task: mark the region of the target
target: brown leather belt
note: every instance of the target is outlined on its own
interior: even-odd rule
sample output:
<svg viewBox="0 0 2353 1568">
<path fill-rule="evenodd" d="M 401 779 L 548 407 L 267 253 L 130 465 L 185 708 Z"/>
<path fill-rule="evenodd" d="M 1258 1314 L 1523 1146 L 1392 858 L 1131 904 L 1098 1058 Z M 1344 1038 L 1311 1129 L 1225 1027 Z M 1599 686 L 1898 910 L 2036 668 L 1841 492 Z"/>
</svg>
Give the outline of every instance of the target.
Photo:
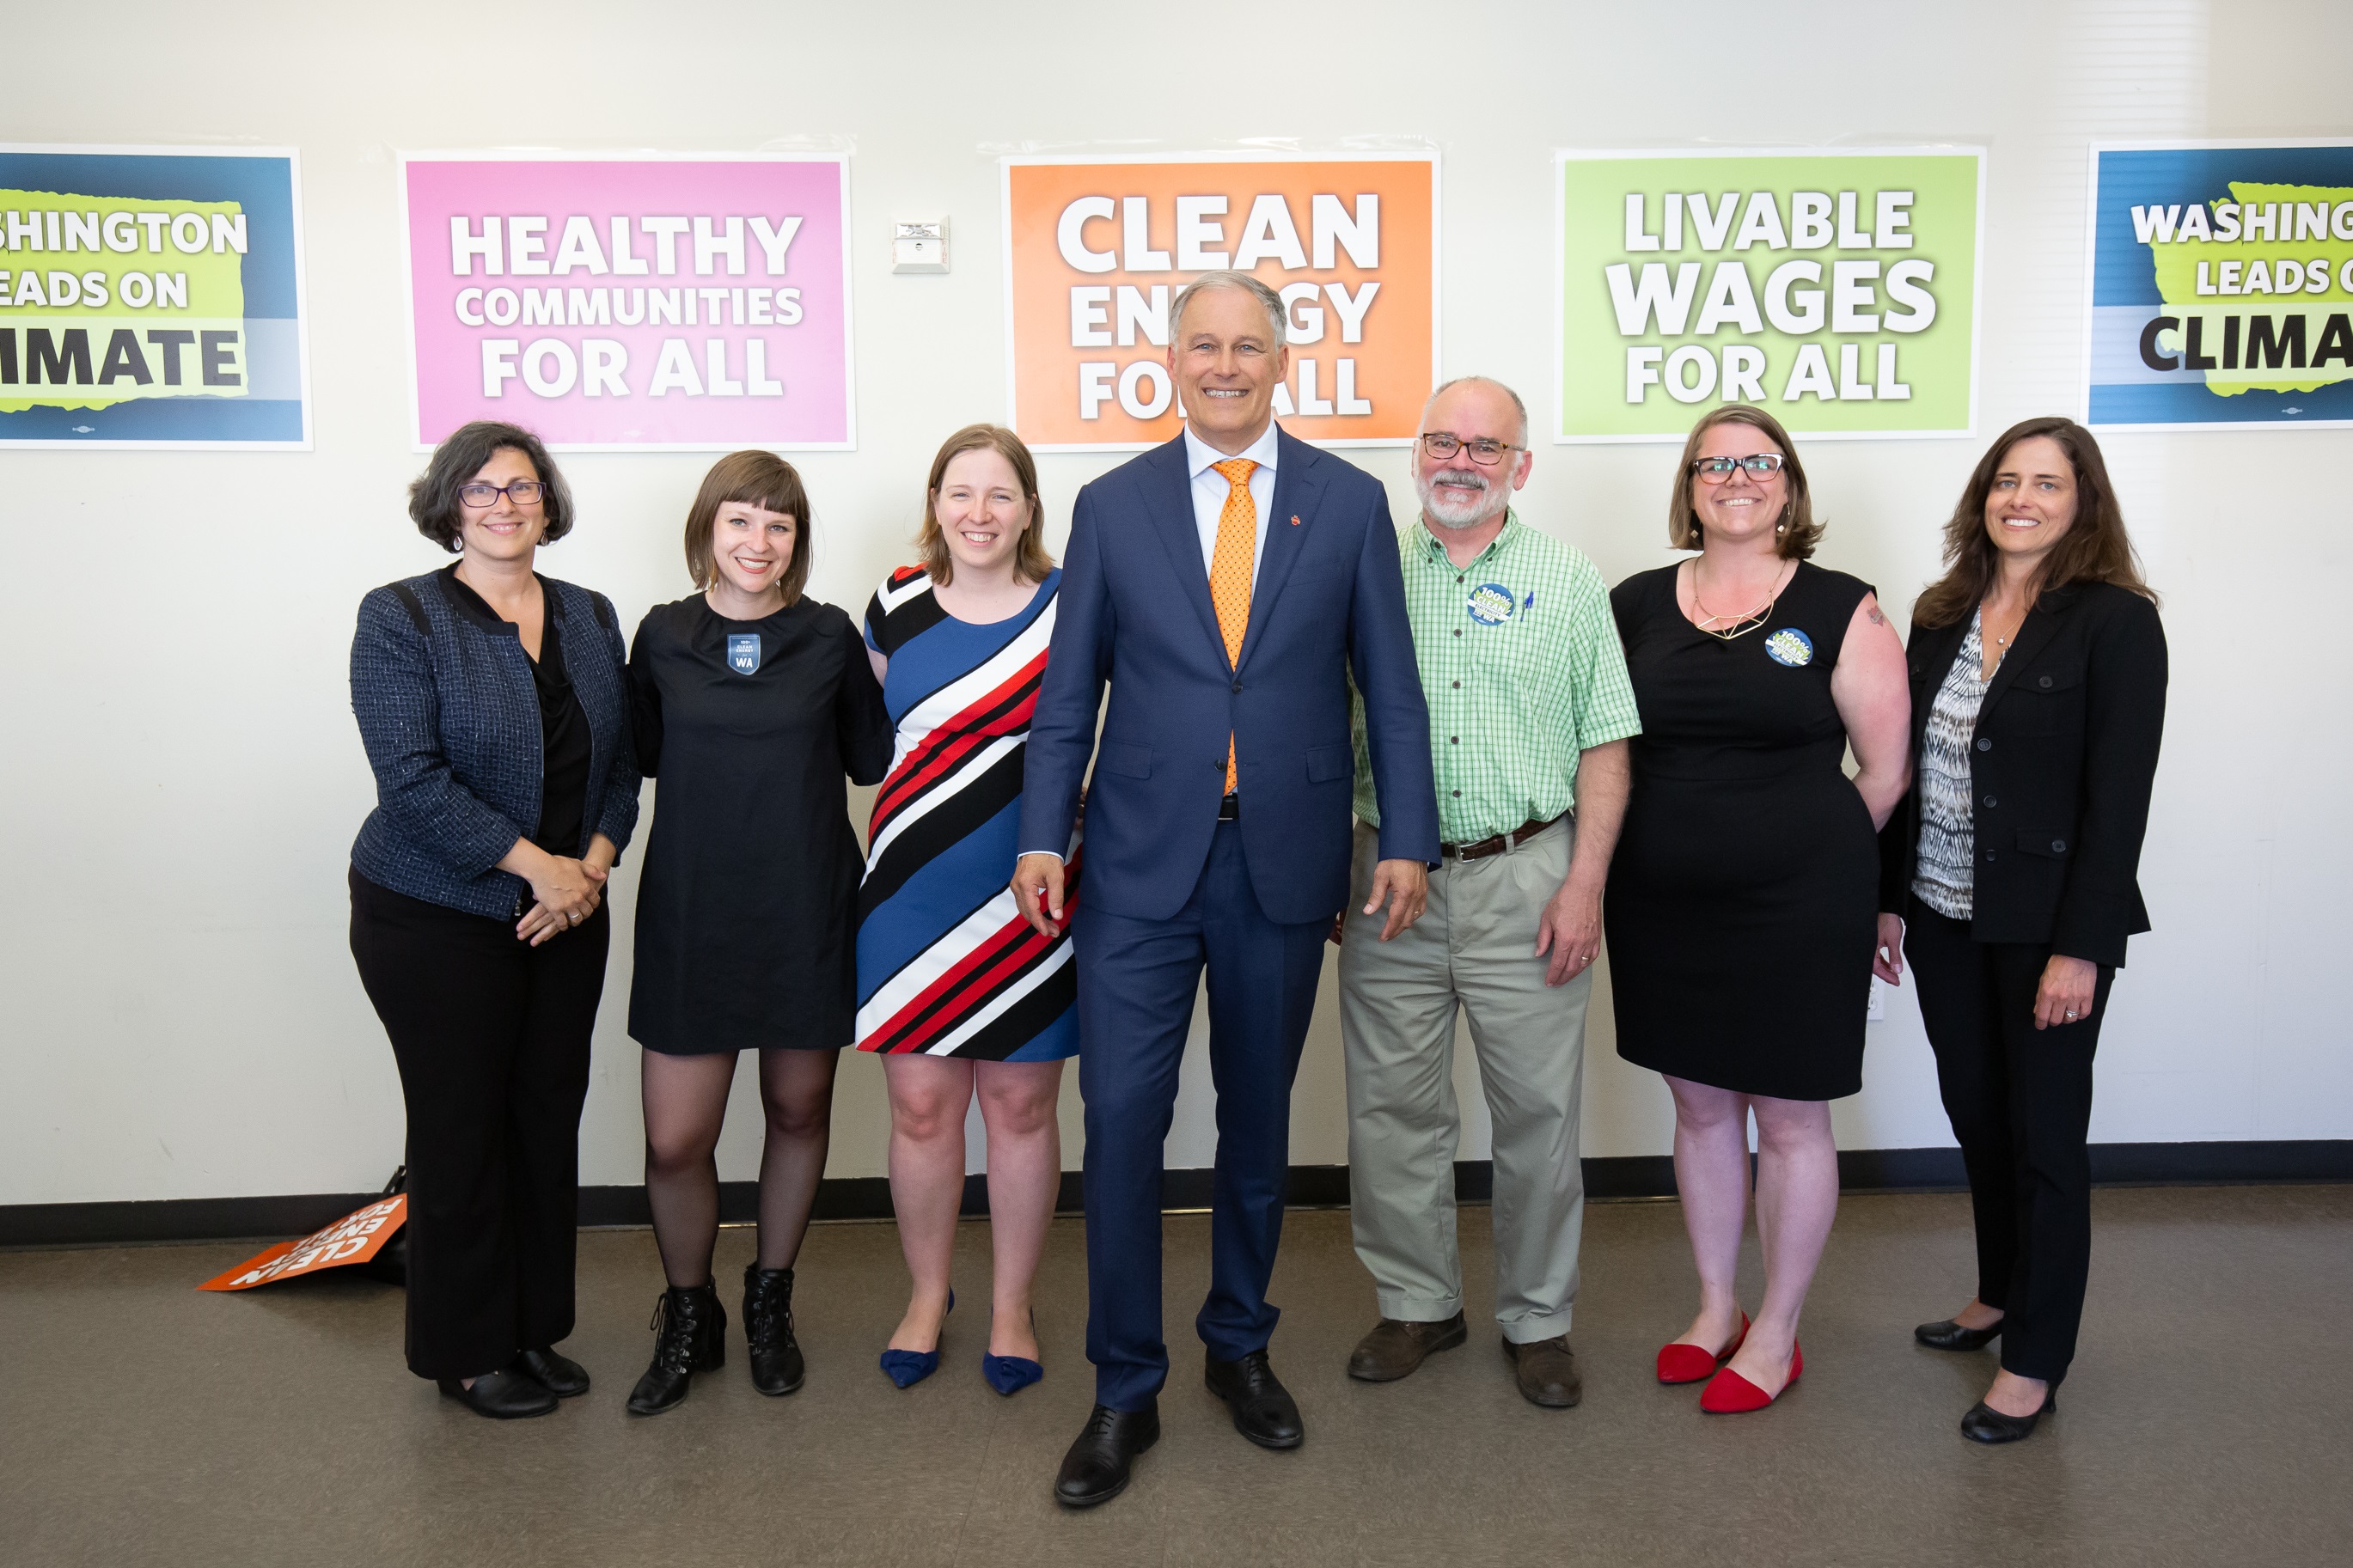
<svg viewBox="0 0 2353 1568">
<path fill-rule="evenodd" d="M 1473 860 L 1491 857 L 1524 844 L 1563 818 L 1556 816 L 1551 819 L 1531 819 L 1515 830 L 1467 844 L 1440 844 L 1441 858 Z"/>
</svg>

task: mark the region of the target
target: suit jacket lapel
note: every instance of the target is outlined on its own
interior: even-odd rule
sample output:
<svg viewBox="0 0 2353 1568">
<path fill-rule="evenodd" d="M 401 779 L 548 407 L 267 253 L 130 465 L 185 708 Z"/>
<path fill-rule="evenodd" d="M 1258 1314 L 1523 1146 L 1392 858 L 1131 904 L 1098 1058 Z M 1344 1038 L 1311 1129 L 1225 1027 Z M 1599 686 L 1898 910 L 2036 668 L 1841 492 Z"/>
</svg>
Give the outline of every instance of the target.
<svg viewBox="0 0 2353 1568">
<path fill-rule="evenodd" d="M 2021 622 L 2020 631 L 1988 689 L 1980 706 L 1980 716 L 1994 706 L 2031 660 L 2054 637 L 2063 616 L 2074 601 L 2074 594 L 2065 589 L 2043 595 Z"/>
<path fill-rule="evenodd" d="M 1279 432 L 1276 476 L 1265 542 L 1254 581 L 1250 618 L 1237 668 L 1247 661 L 1262 637 L 1263 630 L 1303 545 L 1323 485 L 1313 470 L 1321 455 L 1314 447 Z"/>
<path fill-rule="evenodd" d="M 1147 497 L 1150 519 L 1169 556 L 1172 570 L 1185 597 L 1192 605 L 1221 662 L 1226 654 L 1201 555 L 1198 528 L 1194 510 L 1185 441 L 1182 434 L 1150 455 L 1166 478 L 1163 483 L 1143 487 Z"/>
</svg>

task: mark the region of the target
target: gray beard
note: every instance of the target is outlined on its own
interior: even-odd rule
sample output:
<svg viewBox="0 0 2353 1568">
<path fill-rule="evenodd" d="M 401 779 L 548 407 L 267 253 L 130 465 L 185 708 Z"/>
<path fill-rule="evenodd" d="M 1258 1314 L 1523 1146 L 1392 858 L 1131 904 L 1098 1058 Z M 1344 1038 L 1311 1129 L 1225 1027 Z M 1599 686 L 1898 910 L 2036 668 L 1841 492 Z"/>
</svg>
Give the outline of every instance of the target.
<svg viewBox="0 0 2353 1568">
<path fill-rule="evenodd" d="M 1416 485 L 1423 510 L 1431 520 L 1448 527 L 1461 529 L 1479 526 L 1492 520 L 1502 509 L 1494 505 L 1494 488 L 1492 480 L 1484 489 L 1475 489 L 1422 480 Z"/>
</svg>

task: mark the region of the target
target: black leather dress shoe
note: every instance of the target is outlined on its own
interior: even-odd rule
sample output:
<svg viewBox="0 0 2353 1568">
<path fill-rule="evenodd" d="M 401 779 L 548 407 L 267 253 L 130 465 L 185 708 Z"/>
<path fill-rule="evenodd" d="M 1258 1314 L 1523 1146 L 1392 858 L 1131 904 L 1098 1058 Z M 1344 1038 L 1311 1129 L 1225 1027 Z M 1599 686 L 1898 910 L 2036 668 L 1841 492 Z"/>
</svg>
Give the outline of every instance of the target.
<svg viewBox="0 0 2353 1568">
<path fill-rule="evenodd" d="M 1158 1441 L 1160 1430 L 1155 1404 L 1139 1411 L 1123 1412 L 1098 1404 L 1061 1462 L 1054 1488 L 1054 1499 L 1064 1507 L 1077 1509 L 1096 1506 L 1118 1495 L 1129 1485 L 1134 1459 Z"/>
<path fill-rule="evenodd" d="M 559 1399 L 574 1398 L 586 1394 L 591 1386 L 589 1374 L 580 1364 L 549 1348 L 522 1352 L 510 1370 L 522 1374 L 540 1384 Z"/>
<path fill-rule="evenodd" d="M 2023 1416 L 2013 1416 L 1996 1411 L 1981 1401 L 1966 1413 L 1960 1423 L 1961 1434 L 1974 1442 L 1991 1445 L 2016 1442 L 2031 1435 L 2042 1415 L 2055 1413 L 2055 1392 L 2049 1391 L 2038 1412 Z"/>
<path fill-rule="evenodd" d="M 2003 1321 L 1983 1329 L 1967 1329 L 1950 1319 L 1916 1326 L 1914 1331 L 1915 1341 L 1925 1347 L 1947 1352 L 1975 1352 L 1982 1349 L 2002 1335 Z"/>
<path fill-rule="evenodd" d="M 475 1377 L 470 1389 L 459 1378 L 438 1379 L 439 1391 L 480 1415 L 497 1419 L 524 1418 L 547 1415 L 557 1409 L 558 1400 L 544 1385 L 514 1371 L 502 1369 Z"/>
<path fill-rule="evenodd" d="M 1267 1352 L 1261 1349 L 1231 1362 L 1205 1358 L 1205 1384 L 1231 1409 L 1235 1429 L 1256 1445 L 1273 1449 L 1297 1448 L 1303 1439 L 1303 1426 L 1295 1402 L 1271 1371 Z"/>
<path fill-rule="evenodd" d="M 773 1270 L 762 1269 L 754 1260 L 745 1270 L 743 1311 L 752 1383 L 759 1393 L 772 1396 L 788 1395 L 802 1387 L 806 1374 L 804 1356 L 796 1341 L 792 1301 L 795 1271 L 789 1268 Z"/>
</svg>

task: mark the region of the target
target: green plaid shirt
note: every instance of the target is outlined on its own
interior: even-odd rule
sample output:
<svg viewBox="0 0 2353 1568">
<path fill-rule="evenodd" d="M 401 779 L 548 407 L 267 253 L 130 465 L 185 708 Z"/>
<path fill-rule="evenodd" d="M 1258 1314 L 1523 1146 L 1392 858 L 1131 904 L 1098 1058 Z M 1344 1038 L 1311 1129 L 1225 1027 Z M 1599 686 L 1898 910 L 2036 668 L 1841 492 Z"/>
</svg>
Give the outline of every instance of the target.
<svg viewBox="0 0 2353 1568">
<path fill-rule="evenodd" d="M 1571 809 L 1580 752 L 1641 732 L 1641 724 L 1604 581 L 1583 552 L 1523 523 L 1514 511 L 1496 539 L 1466 568 L 1457 568 L 1419 518 L 1398 533 L 1409 615 L 1431 722 L 1431 742 L 1442 839 L 1456 844 L 1474 842 Z M 1355 713 L 1355 811 L 1368 825 L 1379 823 L 1360 699 Z"/>
</svg>

